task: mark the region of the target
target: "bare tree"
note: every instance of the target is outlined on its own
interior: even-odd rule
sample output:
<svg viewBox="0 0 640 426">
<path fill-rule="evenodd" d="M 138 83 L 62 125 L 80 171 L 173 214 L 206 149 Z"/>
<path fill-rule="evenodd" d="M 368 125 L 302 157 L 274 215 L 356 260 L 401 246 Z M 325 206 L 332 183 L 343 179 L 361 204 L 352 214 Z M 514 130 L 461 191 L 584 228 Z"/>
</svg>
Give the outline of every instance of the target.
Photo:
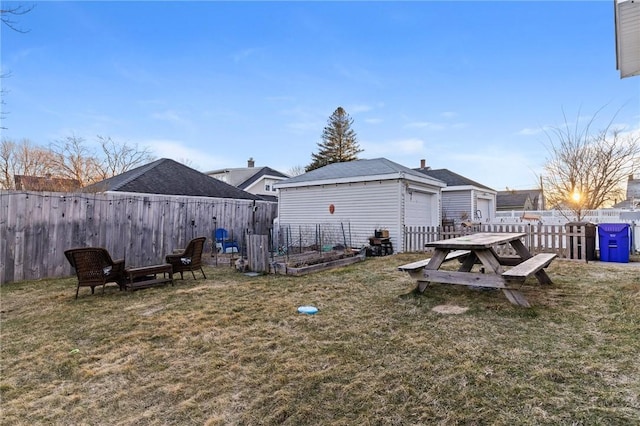
<svg viewBox="0 0 640 426">
<path fill-rule="evenodd" d="M 99 175 L 97 180 L 101 180 L 121 174 L 142 164 L 153 160 L 153 156 L 148 148 L 144 148 L 140 149 L 137 144 L 135 146 L 131 146 L 126 143 L 118 144 L 110 137 L 106 137 L 98 135 L 97 138 L 101 146 L 103 158 L 99 165 Z"/>
<path fill-rule="evenodd" d="M 305 168 L 304 166 L 296 165 L 297 166 L 293 166 L 287 171 L 287 175 L 291 176 L 289 177 L 294 177 L 305 173 Z"/>
<path fill-rule="evenodd" d="M 100 163 L 95 154 L 88 149 L 83 138 L 72 135 L 57 141 L 50 148 L 53 154 L 56 173 L 57 176 L 69 179 L 75 179 L 83 186 L 93 183 L 101 180 Z"/>
<path fill-rule="evenodd" d="M 3 86 L 0 90 L 0 123 L 1 123 L 5 122 L 4 121 L 6 117 L 7 113 L 5 110 L 6 101 L 5 100 L 5 96 L 7 95 L 7 91 L 4 87 L 4 84 Z M 11 73 L 3 73 L 5 74 L 0 74 L 0 80 L 4 80 L 4 79 L 9 77 Z M 0 124 L 0 130 L 1 128 L 3 130 L 7 128 L 2 124 Z"/>
<path fill-rule="evenodd" d="M 24 33 L 28 32 L 28 30 L 24 30 L 18 27 L 17 21 L 15 20 L 17 16 L 23 15 L 31 11 L 34 6 L 19 5 L 5 8 L 0 4 L 0 19 L 3 25 L 17 32 Z M 6 116 L 5 105 L 5 96 L 7 92 L 3 86 L 0 90 L 0 121 L 4 120 Z M 11 75 L 7 72 L 0 75 L 0 79 L 3 80 Z M 6 129 L 5 125 L 0 125 L 0 129 Z"/>
<path fill-rule="evenodd" d="M 0 142 L 0 187 L 3 189 L 15 189 L 13 176 L 15 172 L 14 160 L 15 142 L 5 139 Z"/>
<path fill-rule="evenodd" d="M 28 32 L 28 30 L 24 30 L 18 27 L 18 22 L 16 21 L 16 17 L 24 15 L 32 10 L 35 7 L 33 6 L 18 5 L 5 8 L 1 6 L 0 13 L 0 19 L 2 23 L 11 29 L 17 32 L 24 33 Z"/>
<path fill-rule="evenodd" d="M 18 143 L 4 138 L 0 144 L 0 186 L 4 189 L 15 189 L 15 175 L 40 176 L 55 175 L 55 167 L 52 154 L 49 150 L 33 145 L 29 140 L 25 139 Z"/>
<path fill-rule="evenodd" d="M 613 128 L 611 120 L 603 130 L 591 131 L 597 115 L 596 113 L 582 129 L 577 123 L 572 127 L 565 118 L 564 126 L 552 129 L 547 135 L 549 141 L 548 148 L 550 156 L 544 167 L 544 173 L 541 180 L 545 193 L 547 205 L 562 210 L 570 211 L 576 220 L 583 220 L 586 211 L 607 206 L 618 200 L 624 199 L 623 186 L 629 176 L 640 169 L 640 138 L 632 133 L 625 133 Z"/>
<path fill-rule="evenodd" d="M 15 189 L 15 175 L 21 175 L 70 179 L 77 180 L 83 186 L 123 173 L 143 163 L 153 160 L 149 150 L 115 142 L 111 137 L 97 136 L 102 149 L 102 156 L 98 157 L 88 148 L 83 138 L 73 135 L 57 141 L 48 148 L 36 146 L 26 139 L 18 143 L 4 138 L 0 145 L 0 188 L 7 189 Z"/>
<path fill-rule="evenodd" d="M 193 169 L 198 170 L 199 170 L 199 166 L 195 164 L 192 160 L 185 157 L 182 157 L 175 160 L 176 161 Z"/>
</svg>

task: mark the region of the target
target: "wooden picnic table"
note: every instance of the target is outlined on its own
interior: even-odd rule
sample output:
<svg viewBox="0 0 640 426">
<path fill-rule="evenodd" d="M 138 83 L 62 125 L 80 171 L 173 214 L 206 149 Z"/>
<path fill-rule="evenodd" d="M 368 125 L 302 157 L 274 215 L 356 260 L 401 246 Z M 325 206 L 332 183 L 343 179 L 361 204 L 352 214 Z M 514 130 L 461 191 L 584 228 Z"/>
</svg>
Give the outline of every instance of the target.
<svg viewBox="0 0 640 426">
<path fill-rule="evenodd" d="M 522 306 L 529 307 L 529 303 L 517 288 L 530 276 L 534 274 L 540 284 L 552 284 L 551 280 L 544 270 L 556 256 L 555 254 L 543 253 L 533 256 L 522 242 L 525 233 L 477 233 L 460 237 L 426 243 L 425 247 L 433 247 L 435 250 L 431 258 L 398 267 L 399 270 L 408 272 L 418 283 L 416 290 L 422 293 L 430 282 L 436 282 L 449 284 L 501 289 L 511 303 Z M 494 247 L 508 243 L 515 251 L 517 256 L 499 256 Z M 461 266 L 455 271 L 439 270 L 445 262 L 456 258 L 461 262 Z M 483 264 L 481 268 L 474 272 L 472 267 L 477 263 Z M 505 266 L 513 267 L 507 270 Z"/>
</svg>

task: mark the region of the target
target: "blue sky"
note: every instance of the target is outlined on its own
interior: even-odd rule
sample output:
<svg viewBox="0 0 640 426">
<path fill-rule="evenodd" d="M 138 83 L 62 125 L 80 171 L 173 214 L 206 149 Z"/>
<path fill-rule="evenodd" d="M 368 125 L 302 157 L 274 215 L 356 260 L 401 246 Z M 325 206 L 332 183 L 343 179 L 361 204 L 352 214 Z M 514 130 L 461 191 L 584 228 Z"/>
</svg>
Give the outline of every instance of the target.
<svg viewBox="0 0 640 426">
<path fill-rule="evenodd" d="M 583 122 L 597 111 L 603 126 L 615 115 L 614 126 L 627 132 L 640 132 L 640 77 L 621 79 L 616 69 L 613 8 L 612 1 L 569 2 L 429 2 L 153 2 L 35 2 L 35 9 L 19 18 L 19 27 L 30 31 L 21 34 L 2 27 L 2 73 L 12 74 L 1 81 L 6 92 L 3 138 L 28 139 L 36 145 L 46 145 L 73 134 L 93 143 L 97 134 L 151 149 L 153 155 L 183 161 L 202 171 L 226 167 L 245 167 L 250 156 L 258 166 L 269 166 L 285 173 L 293 167 L 309 165 L 329 116 L 340 105 L 352 116 L 364 158 L 384 157 L 413 169 L 424 158 L 432 168 L 446 168 L 498 190 L 535 188 L 547 155 L 547 129 L 564 124 L 564 117 Z M 3 2 L 5 7 L 20 3 Z"/>
</svg>

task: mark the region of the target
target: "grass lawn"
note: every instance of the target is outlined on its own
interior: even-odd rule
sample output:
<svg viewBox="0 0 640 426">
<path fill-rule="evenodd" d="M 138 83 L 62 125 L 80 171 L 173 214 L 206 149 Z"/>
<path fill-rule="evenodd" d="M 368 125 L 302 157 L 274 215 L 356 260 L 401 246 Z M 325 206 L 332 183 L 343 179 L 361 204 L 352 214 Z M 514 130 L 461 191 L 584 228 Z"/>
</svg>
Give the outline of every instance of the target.
<svg viewBox="0 0 640 426">
<path fill-rule="evenodd" d="M 228 267 L 205 268 L 209 280 L 177 279 L 175 285 L 124 293 L 110 286 L 104 295 L 81 287 L 79 299 L 74 301 L 76 278 L 20 282 L 0 286 L 1 376 L 1 424 L 190 425 L 394 425 L 460 424 L 477 425 L 627 425 L 640 423 L 640 265 L 555 260 L 547 270 L 555 285 L 541 288 L 533 278 L 522 289 L 533 308 L 514 307 L 500 291 L 479 291 L 460 286 L 431 285 L 423 295 L 412 295 L 415 282 L 395 267 L 422 258 L 421 254 L 403 254 L 373 259 L 336 270 L 301 277 L 273 276 L 248 277 Z M 443 305 L 468 309 L 460 314 L 441 313 L 433 308 Z M 318 315 L 297 314 L 298 305 L 318 306 Z"/>
</svg>

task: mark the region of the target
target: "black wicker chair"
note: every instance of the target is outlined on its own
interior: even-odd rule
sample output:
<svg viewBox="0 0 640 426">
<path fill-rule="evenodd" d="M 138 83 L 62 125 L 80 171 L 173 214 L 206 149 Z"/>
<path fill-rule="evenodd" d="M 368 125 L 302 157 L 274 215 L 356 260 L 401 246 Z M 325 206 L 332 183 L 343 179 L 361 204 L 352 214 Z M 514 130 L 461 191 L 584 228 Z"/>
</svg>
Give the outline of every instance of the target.
<svg viewBox="0 0 640 426">
<path fill-rule="evenodd" d="M 106 284 L 112 282 L 117 284 L 121 289 L 125 279 L 125 259 L 113 261 L 111 257 L 106 249 L 97 247 L 88 247 L 86 248 L 78 248 L 66 250 L 65 255 L 71 265 L 75 270 L 78 279 L 78 283 L 76 293 L 76 299 L 78 298 L 79 288 L 83 286 L 91 287 L 91 293 L 94 294 L 94 290 L 96 286 L 102 286 L 104 290 Z"/>
<path fill-rule="evenodd" d="M 194 279 L 196 279 L 194 271 L 199 269 L 206 280 L 206 276 L 202 267 L 202 255 L 206 238 L 207 237 L 199 237 L 190 241 L 185 250 L 181 253 L 166 255 L 166 263 L 172 264 L 173 273 L 179 272 L 182 280 L 184 271 L 191 271 Z"/>
</svg>

